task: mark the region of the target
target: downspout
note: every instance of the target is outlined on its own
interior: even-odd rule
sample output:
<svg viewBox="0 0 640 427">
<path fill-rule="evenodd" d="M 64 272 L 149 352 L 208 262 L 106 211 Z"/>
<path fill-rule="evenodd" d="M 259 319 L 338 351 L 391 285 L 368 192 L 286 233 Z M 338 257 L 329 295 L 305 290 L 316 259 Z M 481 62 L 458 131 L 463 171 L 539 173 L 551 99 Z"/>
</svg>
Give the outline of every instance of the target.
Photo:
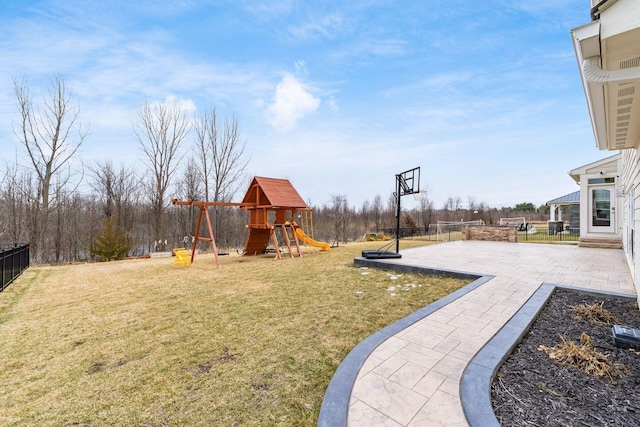
<svg viewBox="0 0 640 427">
<path fill-rule="evenodd" d="M 603 70 L 600 65 L 600 56 L 594 56 L 583 60 L 582 66 L 585 79 L 589 82 L 604 85 L 612 83 L 640 82 L 640 67 L 635 67 L 616 70 Z"/>
<path fill-rule="evenodd" d="M 601 0 L 598 4 L 593 7 L 590 12 L 592 20 L 593 21 L 597 21 L 600 17 L 600 13 L 605 9 L 618 1 L 619 0 Z"/>
</svg>

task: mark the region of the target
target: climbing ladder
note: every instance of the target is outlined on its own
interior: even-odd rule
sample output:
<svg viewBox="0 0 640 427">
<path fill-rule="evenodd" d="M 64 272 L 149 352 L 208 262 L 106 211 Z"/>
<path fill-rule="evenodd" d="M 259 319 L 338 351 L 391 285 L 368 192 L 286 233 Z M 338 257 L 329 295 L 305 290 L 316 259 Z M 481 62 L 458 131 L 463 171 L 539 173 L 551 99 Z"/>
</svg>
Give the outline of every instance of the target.
<svg viewBox="0 0 640 427">
<path fill-rule="evenodd" d="M 280 230 L 281 236 L 282 236 L 281 240 L 288 250 L 291 258 L 295 257 L 293 249 L 294 247 L 298 254 L 298 256 L 302 256 L 298 239 L 296 235 L 294 227 L 291 223 L 287 221 L 286 223 L 276 225 L 274 231 Z M 276 251 L 280 251 L 278 247 L 276 247 Z"/>
<path fill-rule="evenodd" d="M 305 208 L 307 209 L 300 210 L 299 213 L 300 225 L 304 233 L 312 239 L 316 239 L 313 232 L 313 217 L 311 208 Z"/>
</svg>

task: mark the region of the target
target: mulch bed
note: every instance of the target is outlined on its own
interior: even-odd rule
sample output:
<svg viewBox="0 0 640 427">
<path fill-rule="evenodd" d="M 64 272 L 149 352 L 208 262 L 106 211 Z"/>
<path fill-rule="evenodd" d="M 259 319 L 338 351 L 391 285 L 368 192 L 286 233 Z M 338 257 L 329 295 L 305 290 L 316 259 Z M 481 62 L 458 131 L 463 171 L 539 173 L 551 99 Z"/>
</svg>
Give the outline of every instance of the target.
<svg viewBox="0 0 640 427">
<path fill-rule="evenodd" d="M 498 421 L 503 426 L 640 426 L 640 351 L 617 348 L 614 343 L 611 325 L 599 325 L 587 320 L 577 320 L 571 307 L 597 304 L 614 315 L 621 324 L 640 329 L 640 313 L 634 301 L 561 290 L 556 290 L 527 335 L 501 367 L 492 384 L 491 391 L 492 405 Z M 547 355 L 540 347 L 551 348 L 566 341 L 572 341 L 579 345 L 583 333 L 589 334 L 594 350 L 605 355 L 611 363 L 624 365 L 623 373 L 598 377 L 584 372 L 575 367 L 562 366 Z"/>
</svg>

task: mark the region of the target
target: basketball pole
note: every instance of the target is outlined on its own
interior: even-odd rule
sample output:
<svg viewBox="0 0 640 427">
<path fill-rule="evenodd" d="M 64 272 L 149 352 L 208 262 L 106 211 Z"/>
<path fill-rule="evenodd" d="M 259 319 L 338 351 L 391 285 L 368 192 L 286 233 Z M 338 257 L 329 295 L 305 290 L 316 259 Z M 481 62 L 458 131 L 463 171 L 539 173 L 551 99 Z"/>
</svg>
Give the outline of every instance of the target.
<svg viewBox="0 0 640 427">
<path fill-rule="evenodd" d="M 420 192 L 420 166 L 396 175 L 396 190 L 395 194 L 397 202 L 396 211 L 396 253 L 400 254 L 399 251 L 401 212 L 401 197 L 404 195 L 412 194 Z"/>
<path fill-rule="evenodd" d="M 396 253 L 399 253 L 400 229 L 401 202 L 401 186 L 402 174 L 396 174 L 396 197 L 397 201 L 396 218 Z"/>
</svg>

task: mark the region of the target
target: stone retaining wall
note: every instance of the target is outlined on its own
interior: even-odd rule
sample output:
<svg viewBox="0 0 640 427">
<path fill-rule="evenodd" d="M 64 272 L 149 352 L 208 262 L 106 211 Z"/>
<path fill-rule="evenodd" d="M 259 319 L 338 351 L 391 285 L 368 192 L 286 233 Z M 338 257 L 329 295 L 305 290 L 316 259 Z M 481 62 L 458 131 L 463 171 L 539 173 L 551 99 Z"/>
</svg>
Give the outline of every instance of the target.
<svg viewBox="0 0 640 427">
<path fill-rule="evenodd" d="M 500 241 L 516 243 L 517 241 L 517 227 L 513 226 L 483 225 L 485 226 L 468 226 L 462 230 L 462 240 L 496 241 Z"/>
</svg>

